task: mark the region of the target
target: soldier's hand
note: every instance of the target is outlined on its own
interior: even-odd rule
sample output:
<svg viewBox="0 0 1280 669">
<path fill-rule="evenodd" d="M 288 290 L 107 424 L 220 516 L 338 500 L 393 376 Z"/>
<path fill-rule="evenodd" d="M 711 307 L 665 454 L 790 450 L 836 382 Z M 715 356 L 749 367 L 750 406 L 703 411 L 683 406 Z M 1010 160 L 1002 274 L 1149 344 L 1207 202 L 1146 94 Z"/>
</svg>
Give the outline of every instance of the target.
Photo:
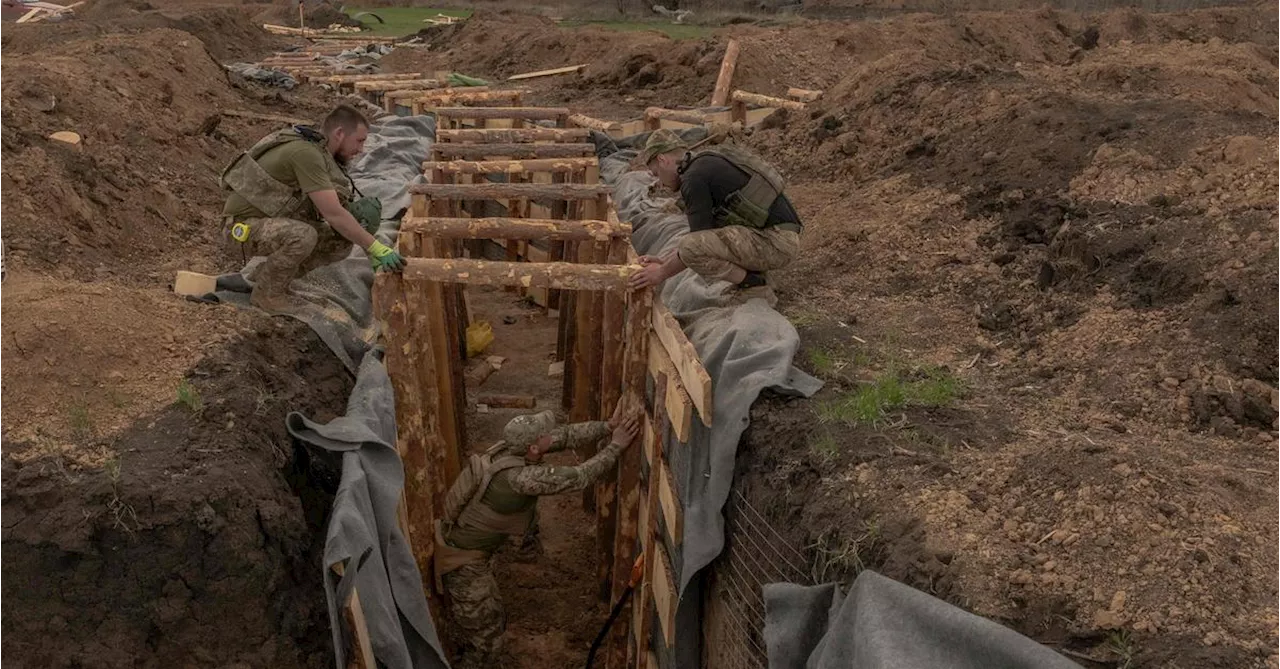
<svg viewBox="0 0 1280 669">
<path fill-rule="evenodd" d="M 638 416 L 634 413 L 623 419 L 622 423 L 615 428 L 612 435 L 612 442 L 621 446 L 625 449 L 629 447 L 634 441 L 639 432 L 640 422 Z"/>
</svg>

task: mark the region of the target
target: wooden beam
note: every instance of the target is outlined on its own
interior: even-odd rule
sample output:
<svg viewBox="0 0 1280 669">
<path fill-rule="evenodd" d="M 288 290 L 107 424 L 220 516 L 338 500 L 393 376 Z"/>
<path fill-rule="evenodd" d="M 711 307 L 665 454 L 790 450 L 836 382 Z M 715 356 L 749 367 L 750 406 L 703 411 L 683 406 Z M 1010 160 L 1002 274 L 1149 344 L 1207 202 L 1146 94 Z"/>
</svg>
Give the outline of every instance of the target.
<svg viewBox="0 0 1280 669">
<path fill-rule="evenodd" d="M 377 665 L 367 624 L 357 588 L 353 587 L 349 601 L 341 603 L 344 620 L 351 635 L 352 646 L 347 665 L 348 669 L 377 669 Z M 332 570 L 340 577 L 344 575 L 345 570 L 342 561 L 332 565 Z"/>
<path fill-rule="evenodd" d="M 791 110 L 802 110 L 806 107 L 805 103 L 793 100 L 762 95 L 739 90 L 734 90 L 731 95 L 731 101 L 763 107 L 783 108 Z"/>
<path fill-rule="evenodd" d="M 419 218 L 409 216 L 402 220 L 401 232 L 419 232 L 430 237 L 453 239 L 489 239 L 606 241 L 612 238 L 623 238 L 630 236 L 630 226 L 626 224 L 587 220 L 526 219 L 514 218 L 439 218 L 435 217 Z"/>
<path fill-rule="evenodd" d="M 363 81 L 398 80 L 408 80 L 425 78 L 424 74 L 417 72 L 412 72 L 408 73 L 380 73 L 342 74 L 311 78 L 313 81 L 321 83 L 332 83 L 336 84 L 345 83 L 353 83 Z"/>
<path fill-rule="evenodd" d="M 649 372 L 657 383 L 660 378 L 666 378 L 666 393 L 663 407 L 669 420 L 676 439 L 682 443 L 688 443 L 692 425 L 693 407 L 692 401 L 680 378 L 675 366 L 664 346 L 660 345 L 649 346 Z"/>
<path fill-rule="evenodd" d="M 683 511 L 680 500 L 672 480 L 672 474 L 666 462 L 659 463 L 651 477 L 651 482 L 655 481 L 658 488 L 659 500 L 669 537 L 673 546 L 678 546 L 682 543 L 683 531 Z"/>
<path fill-rule="evenodd" d="M 572 114 L 568 117 L 568 121 L 571 126 L 582 129 L 594 130 L 607 133 L 617 130 L 621 124 L 615 122 L 598 119 L 581 114 Z"/>
<path fill-rule="evenodd" d="M 432 281 L 478 285 L 533 287 L 544 287 L 565 290 L 606 290 L 621 291 L 626 289 L 626 282 L 638 266 L 628 265 L 583 264 L 562 262 L 556 263 L 534 263 L 474 260 L 461 258 L 406 258 L 404 278 L 411 281 Z"/>
<path fill-rule="evenodd" d="M 438 108 L 446 105 L 450 108 L 467 108 L 475 104 L 505 104 L 516 105 L 520 103 L 523 91 L 517 90 L 495 90 L 481 91 L 469 90 L 465 87 L 425 91 L 416 96 L 412 96 L 408 103 L 417 114 L 434 111 Z M 469 118 L 463 115 L 456 118 Z M 405 102 L 399 102 L 403 106 Z"/>
<path fill-rule="evenodd" d="M 354 82 L 354 89 L 359 92 L 376 91 L 390 91 L 403 90 L 420 94 L 424 90 L 444 90 L 445 86 L 437 79 L 390 79 L 388 80 L 366 80 Z M 487 90 L 487 86 L 480 89 Z"/>
<path fill-rule="evenodd" d="M 521 184 L 487 183 L 489 184 L 413 184 L 408 187 L 411 194 L 421 194 L 431 198 L 457 200 L 520 199 L 595 200 L 599 195 L 611 193 L 611 187 L 599 184 L 574 184 L 566 183 L 544 184 L 537 183 Z"/>
<path fill-rule="evenodd" d="M 820 90 L 813 90 L 797 88 L 792 87 L 787 89 L 787 96 L 803 102 L 812 102 L 816 101 L 822 97 L 824 91 Z"/>
<path fill-rule="evenodd" d="M 585 68 L 587 64 L 576 65 L 519 74 L 508 77 L 507 81 L 523 80 L 563 74 L 575 73 Z"/>
<path fill-rule="evenodd" d="M 598 159 L 594 157 L 550 158 L 523 160 L 456 160 L 424 163 L 423 168 L 424 174 L 439 170 L 439 174 L 515 174 L 540 172 L 551 173 L 570 173 L 598 166 Z M 530 144 L 526 146 L 549 146 Z M 489 145 L 481 144 L 476 146 L 484 147 Z M 462 144 L 454 146 L 472 146 Z"/>
<path fill-rule="evenodd" d="M 732 79 L 734 74 L 739 53 L 739 45 L 737 39 L 730 39 L 719 71 L 710 105 L 716 107 L 723 106 L 727 104 L 731 88 Z"/>
<path fill-rule="evenodd" d="M 443 158 L 477 161 L 500 157 L 515 159 L 536 159 L 582 157 L 596 157 L 596 148 L 592 143 L 565 143 L 543 144 L 521 143 L 481 144 L 447 143 L 438 143 L 431 146 L 435 156 Z"/>
<path fill-rule="evenodd" d="M 536 397 L 532 395 L 520 395 L 488 393 L 478 395 L 476 399 L 476 403 L 486 405 L 493 408 L 510 408 L 533 409 L 536 405 Z"/>
<path fill-rule="evenodd" d="M 654 542 L 654 561 L 652 577 L 653 595 L 664 643 L 669 649 L 674 643 L 674 631 L 678 600 L 678 592 L 673 571 L 672 564 L 665 548 L 661 542 Z"/>
<path fill-rule="evenodd" d="M 645 109 L 645 118 L 647 122 L 666 120 L 695 125 L 703 125 L 708 122 L 707 116 L 701 112 L 694 110 L 677 110 L 653 107 Z"/>
<path fill-rule="evenodd" d="M 712 381 L 699 359 L 696 350 L 683 331 L 674 315 L 659 301 L 655 300 L 653 306 L 653 329 L 670 357 L 703 423 L 709 427 L 712 423 Z"/>
<path fill-rule="evenodd" d="M 485 143 L 523 143 L 548 141 L 553 142 L 584 142 L 589 139 L 590 132 L 589 128 L 557 128 L 532 127 L 528 128 L 501 128 L 437 130 L 436 137 L 437 142 L 444 143 L 466 142 Z"/>
<path fill-rule="evenodd" d="M 444 107 L 434 110 L 437 115 L 465 119 L 511 119 L 534 120 L 555 120 L 570 113 L 567 108 L 517 107 Z"/>
</svg>

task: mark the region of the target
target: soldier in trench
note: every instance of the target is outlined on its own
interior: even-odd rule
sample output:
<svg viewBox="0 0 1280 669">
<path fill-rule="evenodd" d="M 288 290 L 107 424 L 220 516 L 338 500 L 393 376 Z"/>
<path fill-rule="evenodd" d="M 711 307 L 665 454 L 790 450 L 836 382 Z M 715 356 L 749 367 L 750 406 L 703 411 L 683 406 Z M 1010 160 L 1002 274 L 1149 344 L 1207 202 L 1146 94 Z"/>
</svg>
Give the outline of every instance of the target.
<svg viewBox="0 0 1280 669">
<path fill-rule="evenodd" d="M 365 250 L 375 271 L 403 269 L 402 256 L 373 237 L 381 221 L 381 204 L 377 198 L 360 196 L 344 167 L 362 151 L 370 125 L 358 110 L 341 104 L 328 115 L 319 129 L 301 125 L 271 133 L 232 161 L 222 174 L 221 184 L 228 194 L 223 210 L 225 238 L 243 261 L 260 254 L 267 258 L 245 279 L 253 283 L 249 303 L 271 313 L 298 313 L 305 303 L 288 289 L 292 280 L 316 268 L 342 260 L 350 254 L 353 243 Z"/>
<path fill-rule="evenodd" d="M 642 266 L 630 278 L 630 286 L 637 289 L 657 285 L 687 268 L 710 281 L 721 280 L 731 283 L 729 291 L 737 300 L 760 296 L 772 303 L 776 300 L 767 284 L 766 272 L 786 267 L 798 254 L 801 221 L 784 191 L 785 183 L 780 174 L 759 156 L 731 143 L 689 146 L 671 130 L 657 130 L 650 135 L 638 159 L 664 186 L 680 193 L 689 223 L 689 231 L 674 248 L 659 256 L 644 255 L 638 260 Z"/>
<path fill-rule="evenodd" d="M 443 518 L 437 522 L 435 562 L 436 587 L 448 594 L 452 618 L 464 635 L 462 657 L 454 666 L 464 669 L 477 669 L 498 666 L 505 623 L 505 612 L 492 566 L 492 555 L 510 537 L 521 537 L 531 528 L 535 518 L 538 497 L 580 491 L 613 469 L 620 454 L 634 442 L 639 428 L 639 416 L 625 413 L 620 401 L 610 420 L 575 423 L 558 427 L 551 411 L 519 416 L 511 420 L 504 429 L 504 438 L 481 455 L 473 455 L 447 494 Z M 611 441 L 594 456 L 575 466 L 555 466 L 541 463 L 546 453 L 592 446 L 607 438 Z"/>
</svg>

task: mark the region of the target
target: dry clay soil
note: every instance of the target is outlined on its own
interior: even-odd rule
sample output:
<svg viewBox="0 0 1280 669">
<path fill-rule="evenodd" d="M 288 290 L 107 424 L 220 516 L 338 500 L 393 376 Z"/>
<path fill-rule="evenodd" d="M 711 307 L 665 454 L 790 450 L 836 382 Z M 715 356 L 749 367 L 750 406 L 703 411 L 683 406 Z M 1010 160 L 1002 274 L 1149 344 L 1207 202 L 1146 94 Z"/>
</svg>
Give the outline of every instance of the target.
<svg viewBox="0 0 1280 669">
<path fill-rule="evenodd" d="M 608 118 L 628 118 L 647 105 L 706 104 L 728 35 L 742 42 L 737 87 L 777 96 L 792 86 L 827 90 L 807 111 L 776 118 L 747 140 L 782 167 L 807 228 L 801 260 L 779 276 L 780 307 L 802 331 L 802 363 L 828 383 L 815 401 L 761 401 L 741 451 L 739 487 L 818 562 L 853 542 L 859 562 L 1105 666 L 1276 666 L 1276 5 L 1178 14 L 1020 12 L 903 17 L 871 23 L 797 23 L 781 29 L 736 26 L 708 39 L 673 42 L 657 34 L 559 28 L 525 15 L 486 14 L 433 36 L 432 48 L 388 55 L 387 70 L 452 69 L 486 77 L 588 61 L 583 77 L 532 82 L 534 103 L 561 103 Z M 174 270 L 223 271 L 233 264 L 216 242 L 217 170 L 272 125 L 210 115 L 233 107 L 315 118 L 331 100 L 316 90 L 271 91 L 229 78 L 219 63 L 261 57 L 280 44 L 253 26 L 268 6 L 152 5 L 99 0 L 70 22 L 6 27 L 2 133 L 7 201 L 3 467 L 4 647 L 21 666 L 323 666 L 331 663 L 317 553 L 334 472 L 290 443 L 281 426 L 290 409 L 324 420 L 342 412 L 351 379 L 304 327 L 246 312 L 177 301 L 166 290 Z M 823 404 L 887 375 L 927 369 L 949 369 L 963 391 L 945 407 L 899 407 L 874 424 L 819 421 Z M 599 612 L 571 592 L 547 619 L 577 627 L 564 638 L 528 645 L 528 656 L 576 659 Z M 588 550 L 574 536 L 554 535 L 537 563 L 509 565 L 507 585 L 533 587 Z M 552 595 L 514 600 L 512 618 L 533 618 Z M 46 139 L 69 128 L 85 137 L 79 149 Z M 183 379 L 200 402 L 175 403 Z M 554 631 L 530 622 L 528 637 Z"/>
</svg>

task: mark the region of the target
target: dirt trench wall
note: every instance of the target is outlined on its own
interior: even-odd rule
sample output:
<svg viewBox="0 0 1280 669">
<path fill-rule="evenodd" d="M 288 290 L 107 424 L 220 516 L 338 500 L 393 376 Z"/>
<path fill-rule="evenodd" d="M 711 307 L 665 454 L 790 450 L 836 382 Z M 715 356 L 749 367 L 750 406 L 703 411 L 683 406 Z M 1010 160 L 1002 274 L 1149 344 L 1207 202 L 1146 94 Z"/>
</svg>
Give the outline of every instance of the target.
<svg viewBox="0 0 1280 669">
<path fill-rule="evenodd" d="M 311 457 L 295 452 L 283 424 L 286 412 L 294 409 L 324 421 L 342 413 L 351 384 L 345 370 L 314 335 L 301 324 L 273 324 L 265 319 L 260 334 L 248 334 L 192 371 L 188 380 L 201 406 L 198 415 L 187 405 L 176 405 L 141 421 L 114 441 L 115 456 L 100 469 L 79 469 L 54 455 L 23 461 L 24 444 L 6 444 L 3 466 L 4 512 L 3 652 L 15 667 L 324 667 L 332 665 L 327 613 L 319 565 L 330 493 L 306 482 L 326 479 L 336 489 L 336 478 L 319 471 Z"/>
</svg>

